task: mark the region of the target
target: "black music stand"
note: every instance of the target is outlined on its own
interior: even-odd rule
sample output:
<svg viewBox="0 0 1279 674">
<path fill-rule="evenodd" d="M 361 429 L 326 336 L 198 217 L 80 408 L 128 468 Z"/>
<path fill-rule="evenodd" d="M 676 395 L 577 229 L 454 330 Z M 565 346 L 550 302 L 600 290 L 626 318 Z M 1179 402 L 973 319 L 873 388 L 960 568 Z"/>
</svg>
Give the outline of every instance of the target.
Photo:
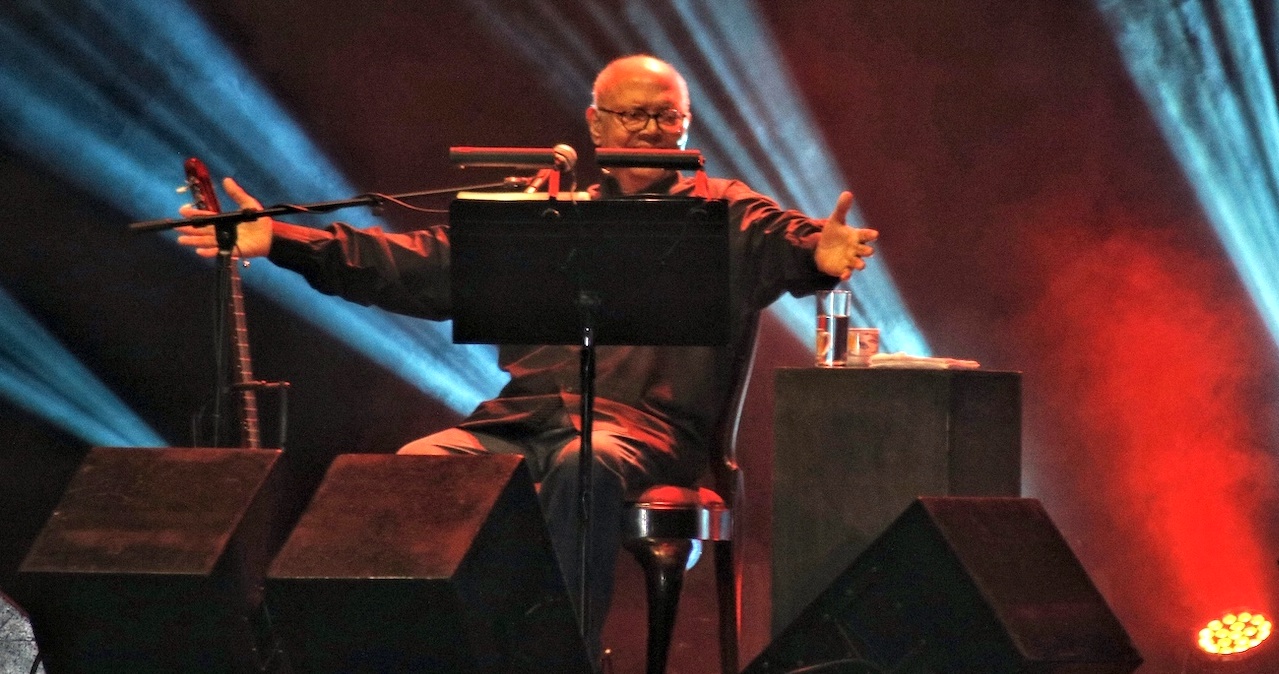
<svg viewBox="0 0 1279 674">
<path fill-rule="evenodd" d="M 718 346 L 728 345 L 731 333 L 729 227 L 726 202 L 685 197 L 631 197 L 594 201 L 564 201 L 544 198 L 526 201 L 458 199 L 450 207 L 451 280 L 454 342 L 522 345 L 577 344 L 581 346 L 582 431 L 579 485 L 580 619 L 583 636 L 590 632 L 587 571 L 590 500 L 591 428 L 594 393 L 594 350 L 597 345 Z"/>
</svg>

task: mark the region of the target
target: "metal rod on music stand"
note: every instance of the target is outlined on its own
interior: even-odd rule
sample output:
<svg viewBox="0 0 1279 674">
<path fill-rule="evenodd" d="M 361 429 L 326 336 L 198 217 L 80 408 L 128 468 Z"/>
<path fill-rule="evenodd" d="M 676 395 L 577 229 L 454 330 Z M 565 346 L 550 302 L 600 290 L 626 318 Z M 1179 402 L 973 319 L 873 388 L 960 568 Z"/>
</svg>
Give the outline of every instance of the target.
<svg viewBox="0 0 1279 674">
<path fill-rule="evenodd" d="M 587 289 L 579 292 L 578 305 L 581 312 L 582 330 L 582 341 L 580 353 L 580 375 L 581 391 L 580 410 L 582 427 L 579 448 L 578 498 L 579 508 L 578 518 L 579 570 L 579 625 L 583 638 L 588 637 L 591 620 L 590 613 L 589 577 L 590 541 L 589 528 L 593 510 L 592 472 L 593 460 L 593 417 L 595 373 L 595 335 L 596 313 L 599 307 L 599 295 Z"/>
</svg>

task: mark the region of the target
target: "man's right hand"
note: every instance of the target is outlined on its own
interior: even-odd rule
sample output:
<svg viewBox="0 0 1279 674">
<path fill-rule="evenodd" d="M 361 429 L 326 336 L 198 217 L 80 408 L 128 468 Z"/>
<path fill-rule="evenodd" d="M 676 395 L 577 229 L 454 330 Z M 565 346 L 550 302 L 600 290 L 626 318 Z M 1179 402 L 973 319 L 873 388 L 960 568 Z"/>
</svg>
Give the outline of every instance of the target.
<svg viewBox="0 0 1279 674">
<path fill-rule="evenodd" d="M 237 232 L 235 255 L 244 258 L 264 256 L 270 252 L 272 240 L 272 220 L 268 218 L 260 218 L 253 221 L 239 224 Z M 206 225 L 201 227 L 183 226 L 175 228 L 179 235 L 177 242 L 182 245 L 194 248 L 199 255 L 206 257 L 215 257 L 218 251 L 215 229 L 211 226 Z M 243 209 L 258 210 L 262 209 L 261 202 L 245 192 L 232 178 L 228 177 L 223 180 L 224 191 Z M 183 217 L 194 217 L 214 214 L 212 212 L 198 209 L 188 203 L 178 210 Z"/>
</svg>

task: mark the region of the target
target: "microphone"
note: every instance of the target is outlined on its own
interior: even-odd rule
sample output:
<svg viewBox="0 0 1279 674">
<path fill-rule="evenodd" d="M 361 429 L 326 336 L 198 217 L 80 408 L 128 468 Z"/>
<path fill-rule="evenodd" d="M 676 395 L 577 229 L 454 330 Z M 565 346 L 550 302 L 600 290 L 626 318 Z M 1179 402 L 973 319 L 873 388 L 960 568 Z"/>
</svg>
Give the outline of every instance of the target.
<svg viewBox="0 0 1279 674">
<path fill-rule="evenodd" d="M 555 172 L 568 172 L 574 169 L 577 159 L 577 153 L 572 147 L 566 144 L 557 144 L 552 150 L 554 157 L 554 168 L 542 168 L 530 181 L 524 192 L 529 193 L 535 193 L 543 188 Z"/>
<path fill-rule="evenodd" d="M 563 143 L 555 145 L 552 149 L 555 155 L 556 164 L 556 168 L 562 172 L 569 172 L 574 169 L 578 158 L 577 154 L 573 147 Z"/>
<path fill-rule="evenodd" d="M 458 146 L 450 148 L 450 161 L 460 167 L 538 168 L 554 167 L 560 170 L 570 170 L 577 160 L 577 154 L 573 148 L 564 143 L 551 148 L 503 147 L 480 147 Z"/>
</svg>

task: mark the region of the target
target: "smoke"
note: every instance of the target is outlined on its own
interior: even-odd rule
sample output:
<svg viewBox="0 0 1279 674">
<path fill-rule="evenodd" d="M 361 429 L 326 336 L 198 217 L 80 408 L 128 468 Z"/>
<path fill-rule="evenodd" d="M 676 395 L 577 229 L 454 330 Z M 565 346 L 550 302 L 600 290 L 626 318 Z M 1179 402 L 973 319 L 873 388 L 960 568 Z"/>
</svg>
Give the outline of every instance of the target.
<svg viewBox="0 0 1279 674">
<path fill-rule="evenodd" d="M 1252 412 L 1274 408 L 1267 382 L 1274 374 L 1263 326 L 1235 280 L 1215 255 L 1179 240 L 1168 231 L 1126 227 L 1098 242 L 1095 234 L 1067 227 L 1044 233 L 1038 241 L 1040 259 L 1054 268 L 1053 277 L 1023 329 L 1039 344 L 1055 385 L 1027 403 L 1029 427 L 1057 440 L 1028 458 L 1027 469 L 1049 507 L 1056 500 L 1078 520 L 1061 522 L 1065 533 L 1087 531 L 1088 549 L 1075 549 L 1139 645 L 1172 638 L 1177 650 L 1192 642 L 1195 628 L 1223 610 L 1250 606 L 1273 612 L 1274 549 L 1267 549 L 1259 524 L 1268 521 L 1263 505 L 1273 501 L 1274 456 L 1268 443 L 1269 416 Z"/>
</svg>

